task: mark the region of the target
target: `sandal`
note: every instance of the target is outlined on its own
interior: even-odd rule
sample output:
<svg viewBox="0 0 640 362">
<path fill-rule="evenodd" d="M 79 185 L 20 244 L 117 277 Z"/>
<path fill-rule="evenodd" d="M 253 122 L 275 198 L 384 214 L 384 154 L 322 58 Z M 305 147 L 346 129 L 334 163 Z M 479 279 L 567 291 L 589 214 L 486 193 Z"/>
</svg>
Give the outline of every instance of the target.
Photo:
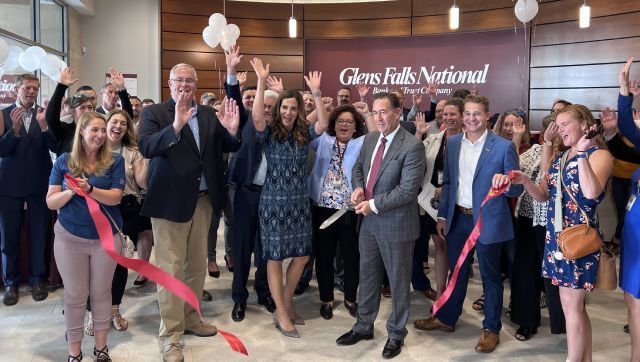
<svg viewBox="0 0 640 362">
<path fill-rule="evenodd" d="M 548 299 L 546 295 L 547 294 L 542 294 L 540 298 L 540 309 L 542 309 L 547 308 L 548 304 Z"/>
<path fill-rule="evenodd" d="M 538 334 L 537 333 L 537 328 L 532 328 L 521 326 L 520 326 L 516 332 L 515 334 L 515 338 L 520 341 L 526 341 L 530 339 L 532 335 Z"/>
<path fill-rule="evenodd" d="M 106 345 L 100 350 L 99 350 L 94 345 L 94 350 L 93 352 L 96 357 L 96 361 L 106 362 L 110 362 L 112 361 L 108 353 L 108 348 Z"/>
<path fill-rule="evenodd" d="M 92 336 L 94 336 L 94 325 L 91 312 L 89 312 L 88 315 L 88 317 L 84 327 L 84 331 L 87 335 Z"/>
<path fill-rule="evenodd" d="M 112 319 L 111 317 L 112 324 L 115 329 L 119 331 L 123 331 L 127 329 L 128 327 L 128 322 L 120 313 L 119 309 L 119 305 L 116 305 L 112 306 Z"/>
<path fill-rule="evenodd" d="M 484 294 L 482 294 L 479 298 L 474 301 L 472 305 L 472 308 L 477 311 L 483 311 L 484 309 Z"/>
<path fill-rule="evenodd" d="M 83 357 L 82 351 L 80 351 L 80 352 L 78 355 L 74 356 L 70 354 L 69 353 L 68 358 L 67 362 L 78 362 L 82 361 Z"/>
</svg>

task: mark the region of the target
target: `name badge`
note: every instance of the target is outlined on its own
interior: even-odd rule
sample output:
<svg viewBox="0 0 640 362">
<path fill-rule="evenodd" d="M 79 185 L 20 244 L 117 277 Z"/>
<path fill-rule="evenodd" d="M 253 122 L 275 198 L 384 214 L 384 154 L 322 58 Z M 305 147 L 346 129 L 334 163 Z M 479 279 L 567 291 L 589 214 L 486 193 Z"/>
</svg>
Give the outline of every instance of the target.
<svg viewBox="0 0 640 362">
<path fill-rule="evenodd" d="M 626 210 L 629 211 L 630 211 L 632 207 L 636 200 L 636 196 L 635 195 L 631 195 L 626 206 Z"/>
<path fill-rule="evenodd" d="M 442 171 L 438 171 L 437 180 L 438 185 L 442 185 L 444 180 L 444 172 Z"/>
</svg>

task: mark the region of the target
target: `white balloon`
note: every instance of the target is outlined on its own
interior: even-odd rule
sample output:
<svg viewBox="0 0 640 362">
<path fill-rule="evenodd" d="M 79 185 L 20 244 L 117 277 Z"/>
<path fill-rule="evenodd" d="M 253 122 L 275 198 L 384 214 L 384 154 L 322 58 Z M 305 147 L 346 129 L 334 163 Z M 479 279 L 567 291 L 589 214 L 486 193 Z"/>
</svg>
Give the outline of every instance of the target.
<svg viewBox="0 0 640 362">
<path fill-rule="evenodd" d="M 525 23 L 531 21 L 535 17 L 539 10 L 537 0 L 518 0 L 514 8 L 515 15 L 521 22 Z"/>
<path fill-rule="evenodd" d="M 51 77 L 50 79 L 51 79 L 56 82 L 59 82 L 60 80 L 60 72 L 58 72 L 58 73 Z"/>
<path fill-rule="evenodd" d="M 40 62 L 40 60 L 37 55 L 33 52 L 27 52 L 25 51 L 20 55 L 19 60 L 19 66 L 28 72 L 32 72 L 39 68 Z"/>
<path fill-rule="evenodd" d="M 51 54 L 47 54 L 42 60 L 41 65 L 41 70 L 47 77 L 51 78 L 55 74 L 60 72 L 60 65 L 59 58 Z"/>
<path fill-rule="evenodd" d="M 214 30 L 211 26 L 207 26 L 203 31 L 202 36 L 203 34 L 203 39 L 208 46 L 212 48 L 216 48 L 220 41 L 220 33 L 214 31 Z"/>
<path fill-rule="evenodd" d="M 15 70 L 15 69 L 19 67 L 19 58 L 23 52 L 23 51 L 20 47 L 11 45 L 13 46 L 9 46 L 9 51 L 8 55 L 4 61 L 3 67 L 6 72 L 11 72 Z"/>
<path fill-rule="evenodd" d="M 1 38 L 0 39 L 0 64 L 4 63 L 3 62 L 7 57 L 9 53 L 9 47 L 5 40 Z"/>
<path fill-rule="evenodd" d="M 5 71 L 3 67 L 0 67 L 0 79 L 5 73 Z"/>
<path fill-rule="evenodd" d="M 234 34 L 228 33 L 224 30 L 221 37 L 220 44 L 225 51 L 229 51 L 231 46 L 235 45 L 236 43 L 236 39 L 232 38 Z"/>
<path fill-rule="evenodd" d="M 239 27 L 235 24 L 228 24 L 225 29 L 225 33 L 231 34 L 233 39 L 237 40 L 238 39 L 240 35 L 240 31 Z"/>
<path fill-rule="evenodd" d="M 216 33 L 222 33 L 222 32 L 225 28 L 227 24 L 227 21 L 224 15 L 220 13 L 215 13 L 210 16 L 209 21 L 209 26 L 211 26 Z"/>
</svg>

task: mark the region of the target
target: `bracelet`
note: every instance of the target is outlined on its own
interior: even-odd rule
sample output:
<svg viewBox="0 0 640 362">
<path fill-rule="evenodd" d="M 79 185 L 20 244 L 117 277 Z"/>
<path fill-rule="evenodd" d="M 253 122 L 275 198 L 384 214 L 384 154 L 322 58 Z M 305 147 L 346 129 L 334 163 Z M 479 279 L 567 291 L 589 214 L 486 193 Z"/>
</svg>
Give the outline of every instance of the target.
<svg viewBox="0 0 640 362">
<path fill-rule="evenodd" d="M 88 189 L 87 194 L 91 194 L 93 192 L 94 188 L 94 186 L 90 184 L 89 185 L 89 191 Z"/>
<path fill-rule="evenodd" d="M 553 147 L 551 146 L 553 146 L 553 142 L 551 141 L 544 141 L 543 144 L 549 146 Z"/>
<path fill-rule="evenodd" d="M 312 95 L 315 97 L 321 97 L 321 95 L 322 95 L 320 90 L 319 90 L 315 92 L 312 92 Z"/>
<path fill-rule="evenodd" d="M 576 157 L 578 159 L 587 159 L 588 157 L 587 153 L 586 152 L 584 153 L 578 153 Z"/>
<path fill-rule="evenodd" d="M 365 119 L 372 115 L 372 114 L 371 112 L 367 112 L 363 114 L 363 115 Z"/>
</svg>

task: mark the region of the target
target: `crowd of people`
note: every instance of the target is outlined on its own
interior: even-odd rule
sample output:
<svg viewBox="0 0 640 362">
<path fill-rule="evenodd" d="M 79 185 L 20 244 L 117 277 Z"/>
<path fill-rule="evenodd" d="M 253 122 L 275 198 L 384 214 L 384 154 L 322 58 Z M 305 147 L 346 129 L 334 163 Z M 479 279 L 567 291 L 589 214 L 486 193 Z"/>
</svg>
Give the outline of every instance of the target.
<svg viewBox="0 0 640 362">
<path fill-rule="evenodd" d="M 346 346 L 371 339 L 382 296 L 392 298 L 387 325 L 388 338 L 381 355 L 390 359 L 400 354 L 408 330 L 410 289 L 443 303 L 435 312 L 413 322 L 416 330 L 454 332 L 461 315 L 474 260 L 478 262 L 483 293 L 472 305 L 485 313 L 476 352 L 491 353 L 499 345 L 505 279 L 511 285 L 507 317 L 519 326 L 515 338 L 529 341 L 541 325 L 541 308 L 548 307 L 551 334 L 567 334 L 567 361 L 591 361 L 593 332 L 585 306 L 586 293 L 596 288 L 601 250 L 572 259 L 561 240 L 562 230 L 587 223 L 603 238 L 596 211 L 609 188 L 616 206 L 617 225 L 614 237 L 606 246 L 620 249 L 620 284 L 628 306 L 633 360 L 640 360 L 640 248 L 638 244 L 640 209 L 640 128 L 634 122 L 633 98 L 640 96 L 639 83 L 629 79 L 632 57 L 621 69 L 617 113 L 607 108 L 596 121 L 588 107 L 563 100 L 554 101 L 551 113 L 542 120 L 542 130 L 536 138 L 524 111 L 515 109 L 492 115 L 489 100 L 474 89 L 456 91 L 450 99 L 436 99 L 438 83 L 425 86 L 431 100 L 423 113 L 422 95 L 413 95 L 413 107 L 407 110 L 401 90 L 369 95 L 369 87 L 361 83 L 357 88 L 360 101 L 353 101 L 350 87 L 339 88 L 336 99 L 321 95 L 322 71 L 313 71 L 304 77 L 308 90 L 286 90 L 259 57 L 249 61 L 257 78 L 257 86 L 247 86 L 247 72 L 236 72 L 242 56 L 237 46 L 226 53 L 225 98 L 206 91 L 196 104 L 197 72 L 190 64 L 176 64 L 169 73 L 170 98 L 163 103 L 128 95 L 121 72 L 110 68 L 110 81 L 100 89 L 100 106 L 94 88 L 83 85 L 70 97 L 64 95 L 77 81 L 71 68 L 65 68 L 46 108 L 36 104 L 40 80 L 30 73 L 17 76 L 17 102 L 2 111 L 0 122 L 0 224 L 5 306 L 18 304 L 20 231 L 25 206 L 28 214 L 31 295 L 36 302 L 48 298 L 45 246 L 54 209 L 54 256 L 64 284 L 64 318 L 69 361 L 81 361 L 83 334 L 95 337 L 94 354 L 98 361 L 110 361 L 107 339 L 110 328 L 123 332 L 130 324 L 120 311 L 129 271 L 106 255 L 82 192 L 95 199 L 112 222 L 116 250 L 121 250 L 125 234 L 135 243 L 138 258 L 149 261 L 153 249 L 155 265 L 182 281 L 205 301 L 213 298 L 204 288 L 205 276 L 221 277 L 216 259 L 217 229 L 224 219 L 225 263 L 233 274 L 231 319 L 243 322 L 249 296 L 247 285 L 252 264 L 256 266 L 254 287 L 258 303 L 272 314 L 273 324 L 284 337 L 300 338 L 299 326 L 306 324 L 296 309 L 293 295 L 305 293 L 315 269 L 319 293 L 319 316 L 330 321 L 336 306 L 335 287 L 344 292 L 343 304 L 355 321 L 351 329 L 336 339 L 337 346 Z M 196 310 L 158 284 L 160 350 L 165 361 L 183 361 L 183 334 L 205 337 L 217 334 L 217 327 L 201 320 Z M 425 273 L 430 239 L 435 245 L 435 290 Z M 506 192 L 485 202 L 488 190 L 505 188 Z M 139 274 L 132 284 L 139 288 L 150 281 Z M 478 241 L 470 253 L 467 244 L 472 232 Z M 475 227 L 482 212 L 482 228 Z"/>
</svg>

